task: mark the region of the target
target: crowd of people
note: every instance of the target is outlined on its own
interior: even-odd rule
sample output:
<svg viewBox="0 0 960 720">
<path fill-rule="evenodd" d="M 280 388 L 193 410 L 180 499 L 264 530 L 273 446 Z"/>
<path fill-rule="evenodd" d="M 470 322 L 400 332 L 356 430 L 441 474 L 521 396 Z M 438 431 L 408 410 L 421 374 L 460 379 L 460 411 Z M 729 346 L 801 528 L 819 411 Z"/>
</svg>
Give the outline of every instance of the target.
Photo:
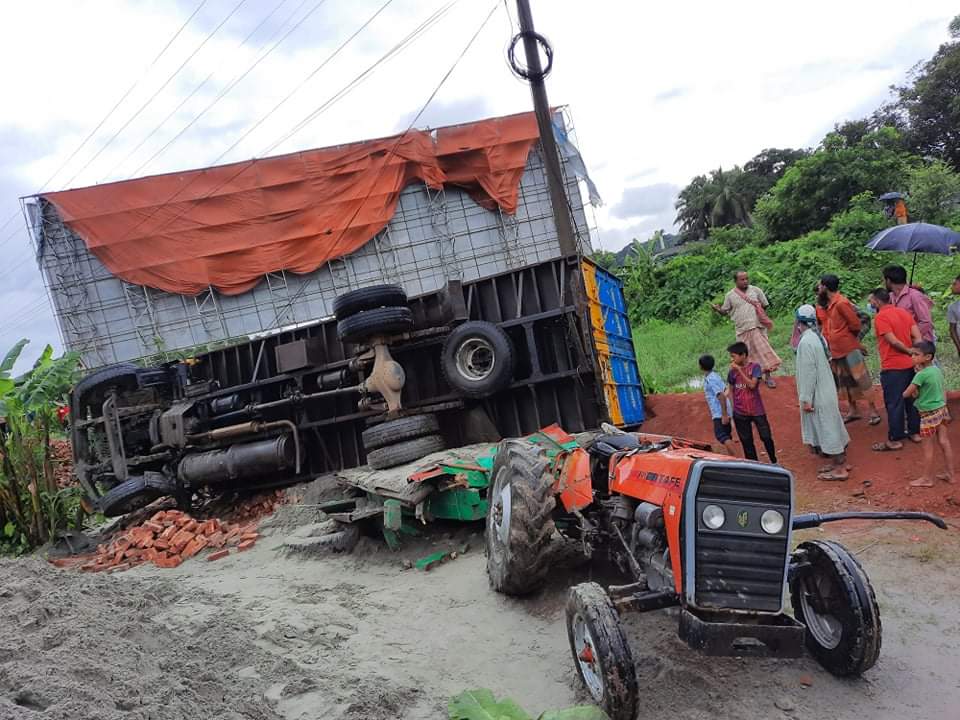
<svg viewBox="0 0 960 720">
<path fill-rule="evenodd" d="M 933 487 L 936 480 L 954 483 L 954 460 L 947 427 L 951 420 L 947 406 L 943 373 L 936 360 L 937 339 L 932 318 L 932 300 L 921 290 L 908 284 L 905 267 L 891 265 L 883 269 L 883 284 L 869 293 L 867 313 L 840 292 L 840 279 L 834 274 L 822 275 L 815 289 L 815 302 L 796 308 L 792 345 L 796 352 L 796 384 L 803 443 L 827 461 L 817 474 L 820 480 L 841 481 L 849 477 L 847 450 L 850 440 L 846 424 L 865 418 L 860 409 L 865 406 L 870 426 L 882 423 L 881 401 L 886 413 L 887 439 L 870 447 L 875 453 L 902 450 L 905 441 L 921 444 L 924 458 L 923 475 L 909 483 L 914 487 Z M 761 386 L 776 389 L 773 374 L 783 363 L 768 340 L 773 324 L 767 313 L 769 302 L 762 289 L 750 284 L 748 272 L 742 270 L 734 273 L 734 286 L 720 305 L 712 304 L 714 311 L 732 320 L 737 340 L 727 348 L 729 363 L 725 379 L 717 370 L 717 360 L 710 354 L 698 358 L 704 377 L 703 385 L 716 439 L 729 455 L 735 455 L 734 429 L 747 459 L 758 460 L 754 428 L 771 463 L 777 463 L 775 442 L 761 394 Z M 879 397 L 866 362 L 865 337 L 872 323 L 880 364 L 880 392 Z M 951 339 L 960 354 L 960 299 L 947 308 Z M 960 276 L 953 282 L 953 294 L 960 295 Z M 840 400 L 845 400 L 846 412 L 841 412 Z M 943 462 L 937 470 L 937 450 Z"/>
</svg>

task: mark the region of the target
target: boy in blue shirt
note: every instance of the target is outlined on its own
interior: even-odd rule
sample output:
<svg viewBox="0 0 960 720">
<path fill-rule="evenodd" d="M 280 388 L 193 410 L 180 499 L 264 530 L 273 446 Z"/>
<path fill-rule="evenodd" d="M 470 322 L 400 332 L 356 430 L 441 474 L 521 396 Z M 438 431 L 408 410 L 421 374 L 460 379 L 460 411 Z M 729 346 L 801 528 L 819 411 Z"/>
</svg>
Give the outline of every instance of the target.
<svg viewBox="0 0 960 720">
<path fill-rule="evenodd" d="M 715 438 L 725 447 L 727 453 L 732 456 L 736 455 L 732 432 L 732 406 L 729 398 L 726 393 L 726 383 L 714 369 L 716 361 L 712 355 L 706 354 L 699 357 L 699 366 L 705 375 L 703 383 L 704 393 L 712 418 Z"/>
</svg>

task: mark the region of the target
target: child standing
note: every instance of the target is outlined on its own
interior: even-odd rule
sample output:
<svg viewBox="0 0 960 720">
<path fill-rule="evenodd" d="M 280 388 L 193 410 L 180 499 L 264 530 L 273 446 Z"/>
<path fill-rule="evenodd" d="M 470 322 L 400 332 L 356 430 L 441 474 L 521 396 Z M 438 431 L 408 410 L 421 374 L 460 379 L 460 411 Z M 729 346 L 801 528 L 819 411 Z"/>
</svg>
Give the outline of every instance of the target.
<svg viewBox="0 0 960 720">
<path fill-rule="evenodd" d="M 940 446 L 945 461 L 946 471 L 935 476 L 948 483 L 954 483 L 954 464 L 952 447 L 948 435 L 947 424 L 949 420 L 944 389 L 944 380 L 942 370 L 933 364 L 935 353 L 935 345 L 928 341 L 920 341 L 913 344 L 911 354 L 916 373 L 907 389 L 903 393 L 904 398 L 914 398 L 914 404 L 920 415 L 920 433 L 924 457 L 924 475 L 909 484 L 913 487 L 933 487 L 935 441 Z"/>
<path fill-rule="evenodd" d="M 715 370 L 715 360 L 712 355 L 706 354 L 699 358 L 699 366 L 705 376 L 703 383 L 704 392 L 713 423 L 714 434 L 717 441 L 723 445 L 729 455 L 736 456 L 734 443 L 732 437 L 732 428 L 731 419 L 733 412 L 731 403 L 725 392 L 725 383 L 719 374 Z"/>
<path fill-rule="evenodd" d="M 735 342 L 727 348 L 731 361 L 727 381 L 732 391 L 733 421 L 743 448 L 745 458 L 753 460 L 758 459 L 753 437 L 753 425 L 756 425 L 757 432 L 767 452 L 771 463 L 777 464 L 776 453 L 771 431 L 760 394 L 759 385 L 762 375 L 762 371 L 759 365 L 748 360 L 748 346 L 742 342 Z"/>
</svg>

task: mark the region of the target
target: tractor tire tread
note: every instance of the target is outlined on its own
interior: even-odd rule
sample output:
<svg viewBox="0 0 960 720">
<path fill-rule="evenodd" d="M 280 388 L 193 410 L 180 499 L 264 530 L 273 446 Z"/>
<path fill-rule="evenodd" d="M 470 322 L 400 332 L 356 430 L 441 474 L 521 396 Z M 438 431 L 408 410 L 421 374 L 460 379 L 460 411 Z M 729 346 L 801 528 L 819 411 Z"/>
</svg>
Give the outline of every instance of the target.
<svg viewBox="0 0 960 720">
<path fill-rule="evenodd" d="M 829 562 L 842 584 L 842 590 L 853 615 L 855 632 L 852 638 L 842 638 L 839 647 L 829 650 L 819 645 L 809 630 L 806 634 L 806 647 L 823 667 L 833 674 L 840 677 L 858 676 L 873 666 L 878 659 L 882 643 L 882 626 L 878 605 L 873 587 L 858 560 L 845 548 L 835 541 L 807 541 L 798 546 L 798 550 L 805 550 L 813 562 Z M 791 602 L 798 620 L 806 624 L 800 602 L 801 584 L 798 580 L 791 584 Z"/>
<path fill-rule="evenodd" d="M 131 477 L 115 486 L 101 496 L 99 500 L 99 506 L 104 515 L 108 517 L 116 517 L 144 507 L 155 500 L 166 495 L 173 495 L 176 491 L 176 483 L 157 473 L 150 473 L 146 475 Z"/>
<path fill-rule="evenodd" d="M 493 502 L 490 503 L 487 525 L 487 570 L 490 583 L 494 590 L 509 595 L 517 596 L 529 594 L 541 588 L 548 572 L 548 551 L 555 529 L 552 515 L 556 502 L 553 489 L 554 483 L 549 461 L 542 449 L 522 439 L 511 439 L 500 442 L 491 477 L 496 477 L 500 463 L 506 463 L 518 481 L 511 481 L 511 516 L 507 546 L 504 550 L 505 561 L 498 564 L 491 548 L 494 530 L 492 520 Z"/>
<path fill-rule="evenodd" d="M 617 611 L 606 591 L 596 582 L 585 582 L 571 588 L 566 606 L 566 620 L 569 644 L 576 663 L 576 647 L 574 638 L 573 619 L 578 613 L 582 616 L 596 646 L 594 650 L 598 657 L 604 660 L 600 663 L 604 694 L 602 699 L 593 698 L 609 716 L 611 720 L 635 720 L 638 701 L 638 682 L 632 652 Z M 577 662 L 578 674 L 583 678 Z"/>
<path fill-rule="evenodd" d="M 364 447 L 368 452 L 401 442 L 439 433 L 439 424 L 436 415 L 430 413 L 400 418 L 384 422 L 366 429 L 362 434 L 362 440 Z"/>
</svg>

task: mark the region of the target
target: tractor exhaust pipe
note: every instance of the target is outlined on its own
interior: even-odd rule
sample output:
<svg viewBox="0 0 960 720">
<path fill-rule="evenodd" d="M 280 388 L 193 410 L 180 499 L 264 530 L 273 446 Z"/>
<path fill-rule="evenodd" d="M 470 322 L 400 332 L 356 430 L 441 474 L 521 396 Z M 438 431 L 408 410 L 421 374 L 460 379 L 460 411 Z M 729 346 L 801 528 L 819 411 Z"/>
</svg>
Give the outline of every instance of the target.
<svg viewBox="0 0 960 720">
<path fill-rule="evenodd" d="M 296 445 L 288 434 L 279 437 L 248 443 L 235 444 L 225 449 L 189 455 L 183 458 L 178 466 L 177 473 L 180 480 L 188 485 L 214 484 L 235 480 L 245 480 L 299 466 L 299 458 L 295 457 Z"/>
<path fill-rule="evenodd" d="M 816 513 L 808 513 L 793 516 L 792 529 L 797 530 L 819 527 L 823 523 L 854 519 L 885 520 L 919 520 L 928 521 L 943 530 L 947 530 L 947 524 L 943 519 L 932 513 L 909 511 L 891 512 L 881 512 L 866 511 L 862 512 L 843 512 L 822 514 Z"/>
</svg>

